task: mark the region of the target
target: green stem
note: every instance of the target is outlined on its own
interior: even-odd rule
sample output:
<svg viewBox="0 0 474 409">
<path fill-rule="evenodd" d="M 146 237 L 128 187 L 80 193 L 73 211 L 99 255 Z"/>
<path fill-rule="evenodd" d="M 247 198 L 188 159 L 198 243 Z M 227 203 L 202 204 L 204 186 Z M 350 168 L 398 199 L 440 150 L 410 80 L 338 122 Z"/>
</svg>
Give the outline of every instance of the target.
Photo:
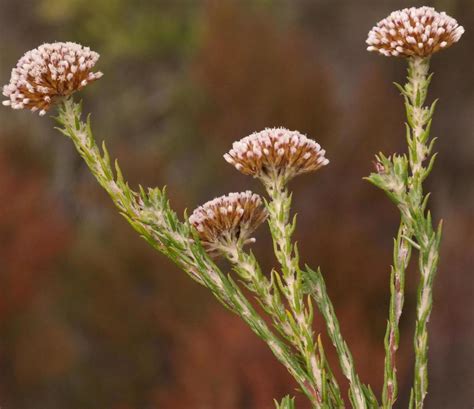
<svg viewBox="0 0 474 409">
<path fill-rule="evenodd" d="M 234 269 L 250 291 L 257 295 L 257 300 L 265 311 L 272 319 L 274 326 L 287 341 L 296 348 L 300 357 L 304 360 L 306 352 L 305 345 L 301 340 L 301 336 L 293 321 L 289 316 L 282 302 L 280 292 L 277 285 L 276 271 L 274 273 L 274 279 L 270 280 L 263 274 L 259 265 L 254 255 L 245 252 L 240 248 L 236 246 L 232 248 L 227 247 L 222 249 L 229 261 L 234 265 Z M 321 391 L 315 389 L 315 396 L 317 397 L 319 406 L 330 401 L 330 408 L 343 408 L 344 404 L 340 392 L 339 388 L 329 367 L 327 367 L 322 370 L 327 380 L 328 384 L 323 383 Z M 318 346 L 319 353 L 323 353 L 322 345 Z M 309 379 L 312 379 L 310 372 L 308 374 Z M 320 362 L 326 362 L 324 358 Z"/>
<path fill-rule="evenodd" d="M 231 263 L 234 269 L 249 290 L 257 296 L 257 300 L 267 314 L 272 318 L 274 326 L 285 339 L 294 344 L 298 342 L 297 337 L 289 322 L 287 313 L 281 298 L 278 288 L 274 279 L 270 281 L 262 272 L 260 265 L 252 253 L 246 253 L 240 246 L 236 245 L 231 247 L 220 248 L 222 252 Z"/>
<path fill-rule="evenodd" d="M 403 308 L 404 301 L 405 273 L 409 263 L 411 254 L 411 245 L 404 237 L 412 237 L 411 227 L 402 219 L 399 229 L 397 237 L 394 243 L 393 265 L 391 269 L 390 286 L 390 297 L 389 316 L 385 338 L 385 364 L 382 403 L 384 409 L 391 409 L 396 400 L 398 389 L 396 362 L 396 355 L 399 345 L 399 323 Z"/>
<path fill-rule="evenodd" d="M 417 315 L 414 341 L 415 357 L 414 380 L 414 407 L 417 409 L 423 408 L 423 404 L 427 393 L 428 385 L 428 331 L 427 327 L 432 309 L 433 286 L 439 259 L 439 247 L 441 239 L 441 222 L 437 231 L 433 230 L 429 215 L 425 221 L 427 222 L 417 235 L 417 239 L 421 244 L 419 260 L 420 280 L 417 297 Z"/>
<path fill-rule="evenodd" d="M 317 304 L 319 309 L 325 320 L 329 336 L 337 352 L 341 368 L 344 375 L 349 381 L 351 403 L 354 408 L 367 408 L 367 402 L 363 387 L 357 374 L 351 353 L 347 344 L 343 338 L 340 330 L 340 326 L 332 303 L 328 294 L 324 280 L 320 270 L 314 271 L 307 267 L 306 276 L 310 292 Z M 374 396 L 371 392 L 370 407 L 377 407 Z"/>
<path fill-rule="evenodd" d="M 312 375 L 317 390 L 321 393 L 323 385 L 323 366 L 319 358 L 316 353 L 316 343 L 314 339 L 312 324 L 312 311 L 309 310 L 305 303 L 301 277 L 297 270 L 297 265 L 298 261 L 293 252 L 293 248 L 291 240 L 291 235 L 294 228 L 289 222 L 289 215 L 291 203 L 291 199 L 286 189 L 273 189 L 269 192 L 272 199 L 268 206 L 269 216 L 269 222 L 274 243 L 275 254 L 282 270 L 282 274 L 281 278 L 283 282 L 280 287 L 287 301 L 291 316 L 289 315 L 293 329 L 297 334 L 296 338 L 299 343 L 298 347 L 302 353 L 309 371 Z"/>
<path fill-rule="evenodd" d="M 424 106 L 431 78 L 428 74 L 429 70 L 429 58 L 411 58 L 409 62 L 408 75 L 408 82 L 405 86 L 404 91 L 409 126 L 411 131 L 407 135 L 409 147 L 409 156 L 412 175 L 409 181 L 408 190 L 408 202 L 406 208 L 401 208 L 402 212 L 408 210 L 408 215 L 411 220 L 414 235 L 419 247 L 419 260 L 420 280 L 418 288 L 416 326 L 414 340 L 415 357 L 414 382 L 411 404 L 417 409 L 422 409 L 428 386 L 428 370 L 427 366 L 428 356 L 428 331 L 427 326 L 432 308 L 433 285 L 439 258 L 439 246 L 441 238 L 441 223 L 436 232 L 433 226 L 430 212 L 426 210 L 428 196 L 424 196 L 422 184 L 431 171 L 435 157 L 434 155 L 426 167 L 423 163 L 431 153 L 434 141 L 429 140 L 430 129 L 436 101 L 429 107 Z"/>
<path fill-rule="evenodd" d="M 441 234 L 441 228 L 435 231 L 432 224 L 430 212 L 426 210 L 429 196 L 423 193 L 423 183 L 432 170 L 436 155 L 431 155 L 435 140 L 430 138 L 430 130 L 436 102 L 429 106 L 424 106 L 426 100 L 431 77 L 428 73 L 429 69 L 429 58 L 412 57 L 408 59 L 408 73 L 407 82 L 404 86 L 396 85 L 404 97 L 407 117 L 406 136 L 408 147 L 408 155 L 395 155 L 388 157 L 378 154 L 377 172 L 371 174 L 368 180 L 376 186 L 383 189 L 400 210 L 401 220 L 397 237 L 394 244 L 394 258 L 391 272 L 390 289 L 391 296 L 390 301 L 389 317 L 385 339 L 385 363 L 383 397 L 382 405 L 384 409 L 391 409 L 397 398 L 396 353 L 399 346 L 399 322 L 403 307 L 405 275 L 410 259 L 413 246 L 419 251 L 420 280 L 418 290 L 416 327 L 414 344 L 415 354 L 415 376 L 410 402 L 410 408 L 421 409 L 427 392 L 427 325 L 432 306 L 432 298 L 433 282 L 438 260 L 438 251 Z"/>
<path fill-rule="evenodd" d="M 265 341 L 276 357 L 287 369 L 316 408 L 317 401 L 309 379 L 298 360 L 281 339 L 273 333 L 265 322 L 258 314 L 237 285 L 231 278 L 224 275 L 194 239 L 189 225 L 180 222 L 171 209 L 164 193 L 158 189 L 149 189 L 147 194 L 141 188 L 140 193 L 132 191 L 124 180 L 117 164 L 116 167 L 116 177 L 111 167 L 109 156 L 104 145 L 102 153 L 93 138 L 89 121 L 85 124 L 81 119 L 81 107 L 69 99 L 61 104 L 58 121 L 64 128 L 57 128 L 72 140 L 77 150 L 98 182 L 107 192 L 121 213 L 138 233 L 155 248 L 169 257 L 195 280 L 209 288 L 217 299 L 226 307 L 243 319 L 257 335 Z"/>
<path fill-rule="evenodd" d="M 291 237 L 295 227 L 295 220 L 289 223 L 290 215 L 291 197 L 286 189 L 278 183 L 274 183 L 266 188 L 272 200 L 268 205 L 269 215 L 269 222 L 274 242 L 275 254 L 282 268 L 283 278 L 285 282 L 285 295 L 296 318 L 296 322 L 303 334 L 311 334 L 312 312 L 307 310 L 304 297 L 303 280 L 303 274 L 299 267 L 299 262 L 297 252 L 292 243 Z M 331 302 L 327 295 L 325 286 L 319 286 L 320 292 L 313 296 L 317 303 L 320 311 L 325 319 L 329 335 L 337 350 L 344 375 L 349 379 L 351 403 L 355 409 L 367 409 L 367 404 L 363 389 L 355 370 L 353 360 L 348 348 L 341 335 L 337 318 Z M 315 355 L 310 353 L 316 348 L 308 348 L 306 352 L 307 360 L 310 364 L 316 379 L 321 375 L 326 364 L 322 359 L 317 360 Z M 306 338 L 308 342 L 305 346 L 314 341 L 312 336 Z"/>
<path fill-rule="evenodd" d="M 328 378 L 330 384 L 334 386 L 335 396 L 336 401 L 342 401 L 337 383 L 331 371 L 325 371 L 329 366 L 322 351 L 318 354 L 318 344 L 315 340 L 312 327 L 313 319 L 313 312 L 310 299 L 306 300 L 303 285 L 303 277 L 298 265 L 299 261 L 297 250 L 291 239 L 295 226 L 295 220 L 290 222 L 291 197 L 281 181 L 277 177 L 274 183 L 266 186 L 271 199 L 267 206 L 269 213 L 269 224 L 272 236 L 276 258 L 281 265 L 282 275 L 275 274 L 276 278 L 282 281 L 279 287 L 288 302 L 290 325 L 295 334 L 295 338 L 299 341 L 297 347 L 305 360 L 308 370 L 312 375 L 317 390 L 321 392 L 325 388 L 324 379 Z"/>
</svg>

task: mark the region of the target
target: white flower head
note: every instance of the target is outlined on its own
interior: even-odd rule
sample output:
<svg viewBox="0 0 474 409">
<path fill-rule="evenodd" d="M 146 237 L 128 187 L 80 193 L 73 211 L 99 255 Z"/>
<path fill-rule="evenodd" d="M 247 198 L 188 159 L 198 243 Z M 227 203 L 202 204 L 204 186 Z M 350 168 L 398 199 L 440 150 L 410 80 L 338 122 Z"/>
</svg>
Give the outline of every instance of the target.
<svg viewBox="0 0 474 409">
<path fill-rule="evenodd" d="M 374 51 L 386 56 L 409 57 L 413 56 L 420 57 L 427 57 L 441 50 L 449 47 L 460 39 L 465 30 L 455 19 L 449 16 L 444 12 L 438 12 L 433 8 L 424 6 L 418 8 L 414 7 L 392 12 L 388 17 L 380 21 L 369 33 L 366 42 L 368 45 L 368 51 Z"/>
<path fill-rule="evenodd" d="M 283 128 L 268 128 L 262 131 L 254 133 L 238 141 L 234 142 L 231 150 L 224 155 L 225 160 L 231 164 L 242 173 L 261 179 L 266 185 L 271 184 L 277 179 L 286 183 L 295 176 L 304 173 L 315 171 L 329 163 L 321 146 L 313 140 L 308 138 L 297 131 L 293 131 Z"/>
<path fill-rule="evenodd" d="M 34 112 L 38 110 L 40 115 L 44 115 L 58 98 L 68 96 L 84 87 L 89 83 L 98 79 L 104 74 L 100 72 L 91 72 L 99 58 L 99 54 L 78 44 L 70 42 L 57 42 L 50 44 L 46 43 L 33 50 L 28 51 L 18 62 L 16 67 L 12 70 L 9 84 L 3 86 L 3 93 L 8 99 L 3 101 L 3 105 L 16 109 L 28 109 Z"/>
<path fill-rule="evenodd" d="M 257 228 L 260 224 L 264 222 L 267 216 L 267 212 L 263 205 L 262 200 L 259 195 L 255 194 L 249 191 L 238 193 L 230 193 L 207 202 L 195 209 L 189 219 L 190 224 L 194 226 L 203 245 L 207 252 L 214 256 L 219 254 L 221 248 L 226 248 L 236 246 L 241 246 L 254 241 L 251 235 Z"/>
</svg>

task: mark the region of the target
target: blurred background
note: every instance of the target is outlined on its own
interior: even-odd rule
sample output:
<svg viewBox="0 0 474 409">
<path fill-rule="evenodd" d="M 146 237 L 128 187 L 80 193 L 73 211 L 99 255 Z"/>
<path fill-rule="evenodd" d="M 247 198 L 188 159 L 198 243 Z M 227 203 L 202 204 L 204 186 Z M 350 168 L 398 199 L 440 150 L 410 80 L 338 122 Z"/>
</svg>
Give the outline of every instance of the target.
<svg viewBox="0 0 474 409">
<path fill-rule="evenodd" d="M 383 58 L 364 51 L 368 29 L 395 9 L 423 3 L 398 0 L 371 1 L 329 0 L 202 0 L 0 0 L 0 83 L 6 85 L 12 68 L 24 52 L 46 42 L 71 40 L 87 45 L 102 55 L 97 67 L 106 75 L 81 93 L 85 112 L 92 112 L 96 139 L 105 139 L 112 155 L 119 158 L 131 185 L 168 186 L 169 197 L 179 213 L 223 193 L 248 189 L 263 193 L 260 186 L 225 163 L 222 156 L 236 139 L 268 126 L 284 126 L 310 135 L 325 147 L 332 164 L 318 173 L 298 178 L 292 185 L 299 224 L 296 235 L 303 259 L 313 266 L 321 265 L 342 326 L 362 377 L 380 394 L 383 369 L 383 341 L 388 305 L 388 282 L 393 238 L 398 226 L 398 212 L 384 195 L 362 179 L 371 172 L 374 153 L 404 152 L 403 104 L 392 82 L 403 82 L 406 66 L 402 60 Z M 7 409 L 268 409 L 273 407 L 272 400 L 294 392 L 295 383 L 256 336 L 239 319 L 223 309 L 208 293 L 140 239 L 117 213 L 72 148 L 72 144 L 53 129 L 52 119 L 1 107 L 0 112 L 0 405 Z M 474 208 L 474 32 L 474 4 L 472 0 L 441 0 L 424 2 L 456 17 L 467 31 L 459 44 L 433 58 L 434 79 L 430 96 L 440 98 L 433 129 L 440 155 L 427 185 L 435 218 L 445 218 L 445 232 L 430 329 L 430 385 L 426 408 L 457 409 L 474 407 L 474 282 L 473 278 Z M 401 347 L 398 358 L 400 387 L 399 407 L 405 407 L 412 378 L 412 340 L 417 276 L 413 267 L 408 274 L 406 308 L 401 323 Z M 255 250 L 268 271 L 274 264 L 268 232 L 261 228 Z M 344 386 L 330 342 L 324 338 L 331 362 Z M 319 318 L 314 330 L 325 332 Z M 301 398 L 298 409 L 309 408 Z"/>
</svg>

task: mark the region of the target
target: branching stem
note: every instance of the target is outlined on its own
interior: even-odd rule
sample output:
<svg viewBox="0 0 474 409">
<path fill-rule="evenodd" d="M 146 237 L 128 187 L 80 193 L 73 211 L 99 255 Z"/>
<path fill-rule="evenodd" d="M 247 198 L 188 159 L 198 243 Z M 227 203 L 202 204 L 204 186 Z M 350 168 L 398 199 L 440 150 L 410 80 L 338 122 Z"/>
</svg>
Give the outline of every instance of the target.
<svg viewBox="0 0 474 409">
<path fill-rule="evenodd" d="M 287 346 L 267 325 L 231 278 L 224 275 L 192 236 L 192 232 L 188 224 L 180 222 L 175 214 L 171 209 L 164 193 L 158 189 L 149 189 L 147 193 L 141 188 L 139 193 L 132 191 L 124 180 L 117 164 L 115 175 L 110 164 L 110 159 L 104 144 L 101 152 L 94 139 L 89 121 L 86 123 L 81 120 L 81 107 L 70 99 L 63 101 L 57 120 L 62 126 L 59 130 L 71 139 L 80 154 L 98 182 L 107 192 L 121 213 L 138 233 L 155 248 L 169 257 L 195 280 L 209 288 L 218 300 L 227 308 L 242 318 L 258 336 L 264 340 L 277 358 L 295 379 L 314 407 L 320 408 L 311 380 L 296 357 Z"/>
<path fill-rule="evenodd" d="M 431 77 L 428 73 L 429 69 L 429 58 L 411 57 L 408 61 L 408 76 L 406 85 L 398 88 L 404 97 L 407 117 L 406 135 L 408 147 L 408 156 L 395 156 L 387 158 L 381 154 L 379 158 L 381 167 L 379 173 L 370 175 L 369 180 L 377 186 L 383 189 L 397 205 L 401 214 L 401 220 L 397 237 L 394 242 L 394 253 L 390 284 L 390 302 L 389 317 L 385 339 L 385 365 L 382 404 L 384 409 L 392 409 L 397 397 L 396 353 L 399 346 L 399 323 L 403 308 L 405 275 L 413 248 L 419 251 L 419 260 L 420 280 L 418 290 L 416 327 L 414 343 L 415 349 L 415 365 L 414 384 L 409 408 L 421 409 L 427 392 L 427 341 L 428 337 L 427 326 L 432 305 L 433 280 L 437 268 L 439 243 L 441 238 L 441 227 L 436 232 L 433 227 L 430 212 L 426 210 L 429 195 L 424 195 L 423 182 L 428 176 L 433 166 L 436 155 L 431 155 L 435 139 L 430 140 L 430 129 L 436 101 L 429 107 L 423 106 L 426 100 Z"/>
<path fill-rule="evenodd" d="M 266 185 L 271 201 L 266 205 L 269 212 L 269 223 L 274 245 L 275 255 L 281 266 L 282 272 L 280 288 L 286 299 L 290 310 L 291 325 L 296 337 L 300 339 L 298 347 L 305 360 L 307 368 L 313 376 L 315 384 L 319 391 L 326 387 L 323 379 L 327 378 L 335 393 L 336 402 L 342 401 L 337 383 L 330 369 L 320 345 L 315 341 L 312 328 L 313 316 L 313 310 L 310 298 L 305 297 L 303 274 L 299 267 L 299 259 L 296 246 L 292 242 L 292 234 L 295 228 L 296 219 L 290 222 L 291 197 L 283 183 L 275 178 L 274 183 Z M 358 408 L 366 408 L 361 404 Z M 275 277 L 280 278 L 276 273 Z"/>
</svg>

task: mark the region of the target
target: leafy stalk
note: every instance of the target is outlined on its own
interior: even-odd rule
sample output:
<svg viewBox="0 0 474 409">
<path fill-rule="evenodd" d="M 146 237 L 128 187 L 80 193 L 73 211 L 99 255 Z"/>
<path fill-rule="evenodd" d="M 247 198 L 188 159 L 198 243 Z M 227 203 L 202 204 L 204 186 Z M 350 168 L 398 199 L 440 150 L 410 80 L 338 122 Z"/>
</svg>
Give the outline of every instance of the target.
<svg viewBox="0 0 474 409">
<path fill-rule="evenodd" d="M 401 210 L 401 219 L 397 236 L 394 240 L 393 260 L 390 277 L 390 294 L 389 313 L 386 332 L 384 341 L 385 351 L 384 378 L 382 400 L 382 408 L 390 409 L 396 401 L 398 388 L 396 364 L 396 355 L 399 345 L 399 323 L 403 308 L 405 288 L 405 273 L 411 257 L 413 229 L 410 217 L 407 217 Z M 409 181 L 409 172 L 410 164 L 409 160 L 405 155 L 401 156 L 395 155 L 389 158 L 380 153 L 377 157 L 378 173 L 373 173 L 367 179 L 376 186 L 384 190 L 392 201 L 401 209 L 405 209 L 408 196 L 407 192 Z"/>
<path fill-rule="evenodd" d="M 418 289 L 416 326 L 414 342 L 415 352 L 415 374 L 410 407 L 421 409 L 427 392 L 427 361 L 428 337 L 427 326 L 432 306 L 433 283 L 439 256 L 438 252 L 441 235 L 441 225 L 435 230 L 432 223 L 430 211 L 426 211 L 429 195 L 423 193 L 423 183 L 432 170 L 436 155 L 431 155 L 435 140 L 429 138 L 432 119 L 436 105 L 436 101 L 429 107 L 424 106 L 431 78 L 429 74 L 429 57 L 410 57 L 409 62 L 407 82 L 404 87 L 396 85 L 404 97 L 407 117 L 406 136 L 408 147 L 408 155 L 386 157 L 382 154 L 378 155 L 377 173 L 371 174 L 368 180 L 383 190 L 398 207 L 401 214 L 401 221 L 397 237 L 394 243 L 394 258 L 391 273 L 391 294 L 389 316 L 385 341 L 385 366 L 383 396 L 383 408 L 387 409 L 392 407 L 397 397 L 397 382 L 395 358 L 399 343 L 399 320 L 403 309 L 405 272 L 409 262 L 413 246 L 419 251 L 418 263 L 420 272 L 420 280 Z"/>
<path fill-rule="evenodd" d="M 295 355 L 279 337 L 273 333 L 265 322 L 258 314 L 233 280 L 222 273 L 203 249 L 189 224 L 181 222 L 170 206 L 164 191 L 156 188 L 145 191 L 141 186 L 139 192 L 133 191 L 125 181 L 117 162 L 114 172 L 110 164 L 110 157 L 103 143 L 102 152 L 97 145 L 93 136 L 89 119 L 85 123 L 81 119 L 81 106 L 69 99 L 62 102 L 57 120 L 61 126 L 58 130 L 71 139 L 79 153 L 100 185 L 105 189 L 120 212 L 138 233 L 153 247 L 167 256 L 196 281 L 210 289 L 216 298 L 227 308 L 242 318 L 258 336 L 264 340 L 278 359 L 295 379 L 303 391 L 316 408 L 318 407 L 311 381 Z"/>
<path fill-rule="evenodd" d="M 277 279 L 281 280 L 280 289 L 287 301 L 289 310 L 288 317 L 292 331 L 294 331 L 298 346 L 318 393 L 323 390 L 323 371 L 324 365 L 317 353 L 317 345 L 312 328 L 313 314 L 311 302 L 306 303 L 302 285 L 302 277 L 298 269 L 298 256 L 291 241 L 291 236 L 295 227 L 295 223 L 289 223 L 289 217 L 291 202 L 291 197 L 285 188 L 268 189 L 272 200 L 266 204 L 269 214 L 269 224 L 274 245 L 274 249 L 276 257 L 281 266 L 282 275 L 274 274 Z"/>
<path fill-rule="evenodd" d="M 418 286 L 416 324 L 414 340 L 415 357 L 413 397 L 411 403 L 417 409 L 421 409 L 427 392 L 428 384 L 428 370 L 427 366 L 428 356 L 428 333 L 427 326 L 432 308 L 432 299 L 434 279 L 436 274 L 439 257 L 439 247 L 441 239 L 442 223 L 440 222 L 437 230 L 433 226 L 430 210 L 426 211 L 429 194 L 423 195 L 423 182 L 431 172 L 436 155 L 432 156 L 425 166 L 424 161 L 430 157 L 435 139 L 429 140 L 432 119 L 436 105 L 436 101 L 429 107 L 424 106 L 432 75 L 428 75 L 429 67 L 429 58 L 411 58 L 409 62 L 408 75 L 408 81 L 404 88 L 405 102 L 409 127 L 407 134 L 410 157 L 411 176 L 408 187 L 408 214 L 412 221 L 414 234 L 419 250 L 419 261 L 420 281 Z"/>
<path fill-rule="evenodd" d="M 361 383 L 357 374 L 351 353 L 347 344 L 343 338 L 340 329 L 339 323 L 325 285 L 324 279 L 320 270 L 313 271 L 306 265 L 305 278 L 306 283 L 309 292 L 316 301 L 319 310 L 323 316 L 326 323 L 328 334 L 337 352 L 341 368 L 344 375 L 349 381 L 350 390 L 349 397 L 354 408 L 378 408 L 377 401 L 372 391 Z"/>
<path fill-rule="evenodd" d="M 275 178 L 273 184 L 266 184 L 267 191 L 271 199 L 267 204 L 269 215 L 269 224 L 273 241 L 275 255 L 281 266 L 282 275 L 273 275 L 280 281 L 279 285 L 280 289 L 288 303 L 290 323 L 291 327 L 299 341 L 298 347 L 305 360 L 308 371 L 312 373 L 315 384 L 319 391 L 325 388 L 324 378 L 328 378 L 329 384 L 333 387 L 337 402 L 342 401 L 337 383 L 326 360 L 322 347 L 318 349 L 318 343 L 314 338 L 312 326 L 313 318 L 313 311 L 311 298 L 307 298 L 304 289 L 303 275 L 299 267 L 299 258 L 297 249 L 291 238 L 296 226 L 296 218 L 290 223 L 291 196 L 285 187 L 283 179 Z"/>
<path fill-rule="evenodd" d="M 329 367 L 324 357 L 320 355 L 319 360 L 314 354 L 314 340 L 312 336 L 312 321 L 313 315 L 311 299 L 305 300 L 305 279 L 304 274 L 299 267 L 299 259 L 297 249 L 292 243 L 291 238 L 296 226 L 296 219 L 290 222 L 291 195 L 277 177 L 276 182 L 266 186 L 272 200 L 266 205 L 269 212 L 269 223 L 274 244 L 275 254 L 282 268 L 282 277 L 285 285 L 282 290 L 295 317 L 295 323 L 306 342 L 303 346 L 309 367 L 313 370 L 316 382 L 321 379 L 326 367 Z M 346 344 L 342 340 L 337 319 L 332 305 L 324 287 L 324 293 L 326 297 L 323 302 L 318 293 L 311 292 L 317 303 L 319 308 L 325 319 L 330 337 L 337 350 L 344 373 L 350 382 L 350 397 L 353 407 L 359 409 L 367 408 L 366 396 L 355 371 L 351 355 Z M 336 346 L 344 344 L 344 352 Z M 331 372 L 326 371 L 326 376 L 333 376 Z M 328 318 L 334 323 L 338 325 L 329 324 Z M 330 305 L 332 309 L 327 309 L 324 305 Z M 336 383 L 335 379 L 330 383 Z M 374 395 L 370 393 L 371 399 Z"/>
<path fill-rule="evenodd" d="M 221 249 L 234 267 L 234 269 L 242 280 L 248 289 L 256 295 L 257 300 L 265 311 L 272 319 L 274 326 L 279 332 L 294 348 L 301 359 L 305 360 L 306 356 L 307 350 L 296 325 L 294 319 L 286 309 L 281 297 L 281 289 L 282 284 L 281 279 L 276 271 L 272 271 L 272 279 L 270 280 L 263 274 L 259 265 L 255 257 L 252 253 L 246 253 L 241 247 L 235 246 Z M 343 408 L 344 404 L 342 400 L 339 388 L 331 371 L 328 366 L 321 369 L 323 382 L 320 390 L 315 388 L 316 398 L 320 407 L 337 408 Z M 316 345 L 317 351 L 322 358 L 321 362 L 326 363 L 322 343 Z M 310 379 L 311 373 L 308 368 L 306 371 Z"/>
<path fill-rule="evenodd" d="M 386 333 L 384 341 L 385 349 L 384 378 L 382 401 L 382 405 L 384 409 L 388 409 L 392 407 L 396 400 L 398 391 L 397 372 L 396 367 L 396 355 L 399 345 L 399 323 L 403 308 L 405 288 L 405 273 L 409 263 L 411 254 L 411 244 L 407 238 L 412 237 L 411 228 L 406 222 L 402 220 L 398 232 L 397 237 L 394 241 L 393 264 L 391 267 L 390 282 L 390 294 L 389 315 Z"/>
</svg>

